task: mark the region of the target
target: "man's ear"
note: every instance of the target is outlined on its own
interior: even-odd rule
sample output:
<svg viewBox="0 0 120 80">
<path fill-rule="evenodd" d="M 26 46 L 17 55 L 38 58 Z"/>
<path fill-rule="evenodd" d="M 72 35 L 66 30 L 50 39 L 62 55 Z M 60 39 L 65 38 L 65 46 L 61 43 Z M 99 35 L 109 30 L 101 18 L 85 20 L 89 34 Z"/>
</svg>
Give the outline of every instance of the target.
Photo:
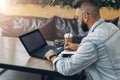
<svg viewBox="0 0 120 80">
<path fill-rule="evenodd" d="M 83 18 L 85 22 L 87 22 L 89 18 L 88 14 L 86 13 L 84 13 Z"/>
</svg>

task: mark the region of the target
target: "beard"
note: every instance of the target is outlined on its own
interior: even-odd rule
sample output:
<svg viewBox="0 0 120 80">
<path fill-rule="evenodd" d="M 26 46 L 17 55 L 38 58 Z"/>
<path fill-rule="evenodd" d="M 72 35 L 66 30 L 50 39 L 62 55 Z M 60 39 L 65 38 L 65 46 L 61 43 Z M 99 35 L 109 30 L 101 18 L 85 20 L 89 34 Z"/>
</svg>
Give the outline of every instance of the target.
<svg viewBox="0 0 120 80">
<path fill-rule="evenodd" d="M 88 25 L 85 23 L 83 19 L 82 18 L 82 22 L 81 25 L 80 25 L 83 31 L 85 32 L 89 31 Z"/>
</svg>

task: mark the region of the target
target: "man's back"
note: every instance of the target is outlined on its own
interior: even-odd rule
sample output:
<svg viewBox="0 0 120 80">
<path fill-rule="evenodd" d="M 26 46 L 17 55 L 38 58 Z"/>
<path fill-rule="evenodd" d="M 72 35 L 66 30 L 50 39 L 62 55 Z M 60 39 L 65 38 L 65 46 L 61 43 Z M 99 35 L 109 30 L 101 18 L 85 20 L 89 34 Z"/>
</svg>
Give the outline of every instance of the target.
<svg viewBox="0 0 120 80">
<path fill-rule="evenodd" d="M 91 66 L 87 68 L 87 73 L 89 73 L 92 77 L 91 76 L 92 80 L 119 80 L 120 80 L 120 31 L 117 27 L 110 23 L 103 22 L 89 32 L 88 36 L 86 37 L 87 39 L 85 40 L 89 40 L 94 44 L 95 44 L 97 56 L 97 58 L 96 62 L 91 65 Z"/>
<path fill-rule="evenodd" d="M 105 43 L 106 49 L 107 47 L 108 52 L 107 52 L 111 63 L 114 74 L 116 76 L 116 80 L 120 80 L 120 30 L 116 32 L 115 32 L 113 36 L 108 39 Z M 114 77 L 114 76 L 113 75 L 113 77 Z"/>
</svg>

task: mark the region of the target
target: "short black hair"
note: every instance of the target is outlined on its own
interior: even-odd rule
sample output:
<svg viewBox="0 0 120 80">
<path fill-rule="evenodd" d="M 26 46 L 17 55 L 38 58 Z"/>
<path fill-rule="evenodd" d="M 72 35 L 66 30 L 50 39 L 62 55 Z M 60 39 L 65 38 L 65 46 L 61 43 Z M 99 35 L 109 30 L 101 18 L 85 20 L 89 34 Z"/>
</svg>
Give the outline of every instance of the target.
<svg viewBox="0 0 120 80">
<path fill-rule="evenodd" d="M 73 4 L 73 8 L 76 8 L 74 9 L 81 7 L 82 4 L 85 3 L 89 3 L 96 7 L 99 7 L 97 1 L 99 0 L 75 0 L 75 2 Z"/>
</svg>

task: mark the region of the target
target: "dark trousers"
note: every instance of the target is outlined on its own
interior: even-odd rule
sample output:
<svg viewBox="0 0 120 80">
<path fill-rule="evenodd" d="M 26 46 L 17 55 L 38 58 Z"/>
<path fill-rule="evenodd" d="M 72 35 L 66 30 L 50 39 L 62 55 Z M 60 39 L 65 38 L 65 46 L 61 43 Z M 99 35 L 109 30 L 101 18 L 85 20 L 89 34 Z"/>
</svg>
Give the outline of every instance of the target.
<svg viewBox="0 0 120 80">
<path fill-rule="evenodd" d="M 78 74 L 71 76 L 62 77 L 50 76 L 46 76 L 48 77 L 44 80 L 86 80 L 86 78 L 84 70 L 79 74 Z"/>
</svg>

